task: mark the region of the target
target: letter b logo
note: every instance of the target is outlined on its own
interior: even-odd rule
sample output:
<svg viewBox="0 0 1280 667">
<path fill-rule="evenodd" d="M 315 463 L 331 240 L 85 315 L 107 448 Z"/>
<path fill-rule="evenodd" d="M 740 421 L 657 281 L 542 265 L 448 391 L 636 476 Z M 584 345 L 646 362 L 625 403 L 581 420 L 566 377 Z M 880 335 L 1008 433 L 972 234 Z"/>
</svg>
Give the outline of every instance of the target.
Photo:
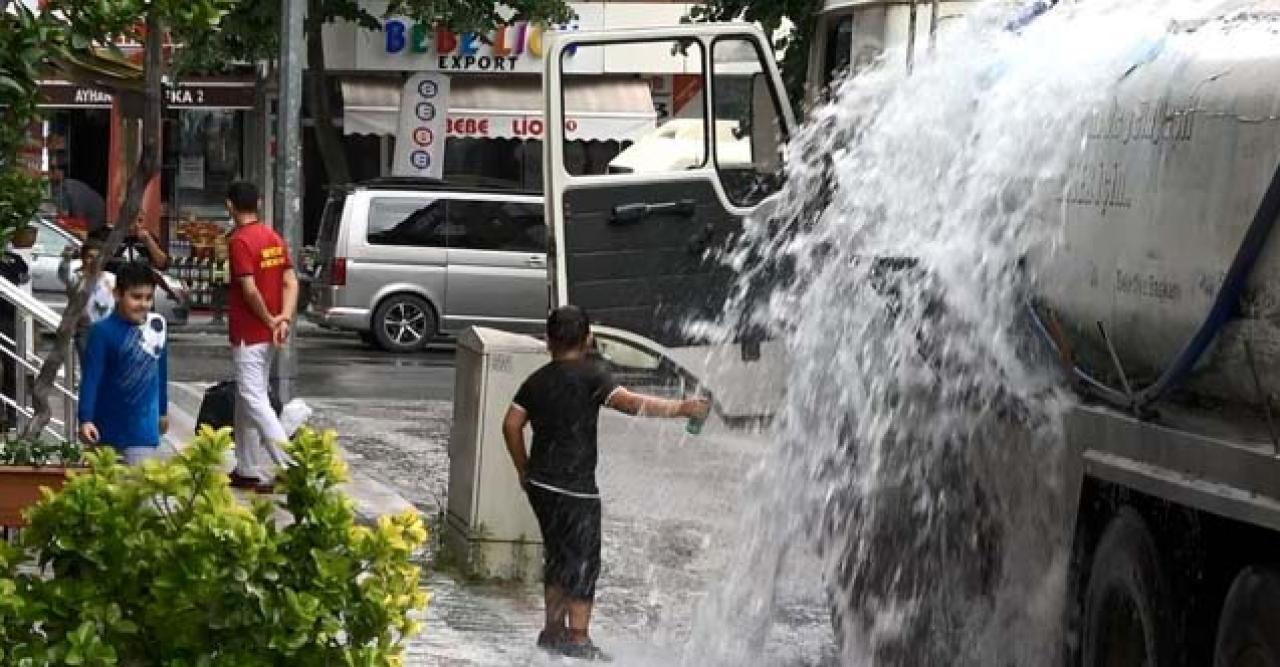
<svg viewBox="0 0 1280 667">
<path fill-rule="evenodd" d="M 386 22 L 384 30 L 385 34 L 385 47 L 387 53 L 398 53 L 404 49 L 406 45 L 405 26 L 402 22 L 395 20 Z"/>
</svg>

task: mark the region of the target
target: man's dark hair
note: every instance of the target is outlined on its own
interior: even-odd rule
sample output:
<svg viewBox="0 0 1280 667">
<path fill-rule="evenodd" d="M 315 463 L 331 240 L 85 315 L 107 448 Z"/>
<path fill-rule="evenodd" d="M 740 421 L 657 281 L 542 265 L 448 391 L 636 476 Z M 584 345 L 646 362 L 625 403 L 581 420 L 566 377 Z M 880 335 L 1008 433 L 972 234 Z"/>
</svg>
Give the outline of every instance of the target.
<svg viewBox="0 0 1280 667">
<path fill-rule="evenodd" d="M 590 323 L 586 312 L 578 306 L 567 305 L 556 309 L 551 313 L 547 320 L 546 334 L 549 346 L 554 350 L 571 350 L 580 346 L 587 341 L 590 330 Z"/>
<path fill-rule="evenodd" d="M 141 262 L 126 262 L 117 267 L 115 273 L 116 290 L 122 293 L 136 287 L 145 286 L 155 287 L 157 283 L 152 268 Z"/>
<path fill-rule="evenodd" d="M 90 233 L 81 246 L 79 255 L 82 261 L 87 257 L 90 252 L 97 251 L 100 256 L 104 245 L 103 241 L 92 233 Z"/>
<path fill-rule="evenodd" d="M 234 210 L 241 213 L 251 213 L 257 210 L 259 195 L 257 187 L 249 181 L 237 180 L 230 184 L 227 191 L 227 198 L 231 203 Z"/>
</svg>

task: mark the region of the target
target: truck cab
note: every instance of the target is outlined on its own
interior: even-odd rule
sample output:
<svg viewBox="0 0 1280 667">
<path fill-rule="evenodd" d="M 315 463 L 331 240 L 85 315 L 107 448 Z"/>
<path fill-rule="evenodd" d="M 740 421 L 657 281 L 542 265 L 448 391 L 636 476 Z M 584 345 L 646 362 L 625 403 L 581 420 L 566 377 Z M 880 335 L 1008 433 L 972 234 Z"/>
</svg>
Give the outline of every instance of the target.
<svg viewBox="0 0 1280 667">
<path fill-rule="evenodd" d="M 939 31 L 949 22 L 962 18 L 975 3 L 971 0 L 908 1 L 860 0 L 824 0 L 817 22 L 814 40 L 809 53 L 809 76 L 806 88 L 807 98 L 811 103 L 820 99 L 833 82 L 845 74 L 857 74 L 881 59 L 887 50 L 899 47 L 904 49 L 901 65 L 906 66 L 933 43 Z"/>
</svg>

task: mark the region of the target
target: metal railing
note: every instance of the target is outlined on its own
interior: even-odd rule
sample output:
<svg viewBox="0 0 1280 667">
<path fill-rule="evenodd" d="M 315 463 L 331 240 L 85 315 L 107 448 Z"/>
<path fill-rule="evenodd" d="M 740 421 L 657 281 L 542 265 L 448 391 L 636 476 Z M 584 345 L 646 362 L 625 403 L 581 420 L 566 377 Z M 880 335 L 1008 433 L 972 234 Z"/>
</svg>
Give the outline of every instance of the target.
<svg viewBox="0 0 1280 667">
<path fill-rule="evenodd" d="M 9 337 L 8 332 L 0 331 L 0 353 L 4 356 L 6 368 L 12 361 L 12 370 L 16 372 L 13 395 L 7 394 L 4 384 L 0 382 L 0 403 L 13 410 L 17 417 L 17 428 L 21 432 L 33 415 L 31 388 L 34 377 L 39 374 L 43 361 L 37 354 L 36 347 L 41 331 L 56 332 L 62 316 L 27 291 L 0 276 L 0 299 L 14 308 L 15 336 Z M 46 433 L 63 442 L 74 442 L 77 438 L 76 354 L 74 341 L 68 341 L 64 355 L 65 363 L 53 385 L 56 396 L 50 396 L 51 402 L 61 397 L 62 419 L 52 418 L 45 428 Z"/>
</svg>

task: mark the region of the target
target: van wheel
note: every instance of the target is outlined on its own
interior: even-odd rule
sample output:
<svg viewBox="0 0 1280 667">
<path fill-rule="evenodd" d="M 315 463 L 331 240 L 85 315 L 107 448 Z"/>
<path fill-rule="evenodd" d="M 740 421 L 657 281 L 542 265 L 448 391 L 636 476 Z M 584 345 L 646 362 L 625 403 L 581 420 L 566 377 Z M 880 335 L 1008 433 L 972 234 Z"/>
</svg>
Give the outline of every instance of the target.
<svg viewBox="0 0 1280 667">
<path fill-rule="evenodd" d="M 1084 602 L 1082 667 L 1165 667 L 1172 664 L 1175 655 L 1169 587 L 1164 577 L 1154 539 L 1139 514 L 1131 508 L 1123 508 L 1109 523 L 1100 540 L 1092 562 Z"/>
<path fill-rule="evenodd" d="M 383 301 L 374 313 L 373 322 L 373 333 L 378 345 L 387 351 L 401 353 L 411 352 L 423 349 L 437 333 L 435 315 L 429 304 L 420 297 L 406 294 L 392 296 Z"/>
<path fill-rule="evenodd" d="M 1251 566 L 1242 571 L 1235 579 L 1224 603 L 1218 626 L 1214 663 L 1215 667 L 1280 667 L 1280 573 L 1270 568 Z"/>
</svg>

